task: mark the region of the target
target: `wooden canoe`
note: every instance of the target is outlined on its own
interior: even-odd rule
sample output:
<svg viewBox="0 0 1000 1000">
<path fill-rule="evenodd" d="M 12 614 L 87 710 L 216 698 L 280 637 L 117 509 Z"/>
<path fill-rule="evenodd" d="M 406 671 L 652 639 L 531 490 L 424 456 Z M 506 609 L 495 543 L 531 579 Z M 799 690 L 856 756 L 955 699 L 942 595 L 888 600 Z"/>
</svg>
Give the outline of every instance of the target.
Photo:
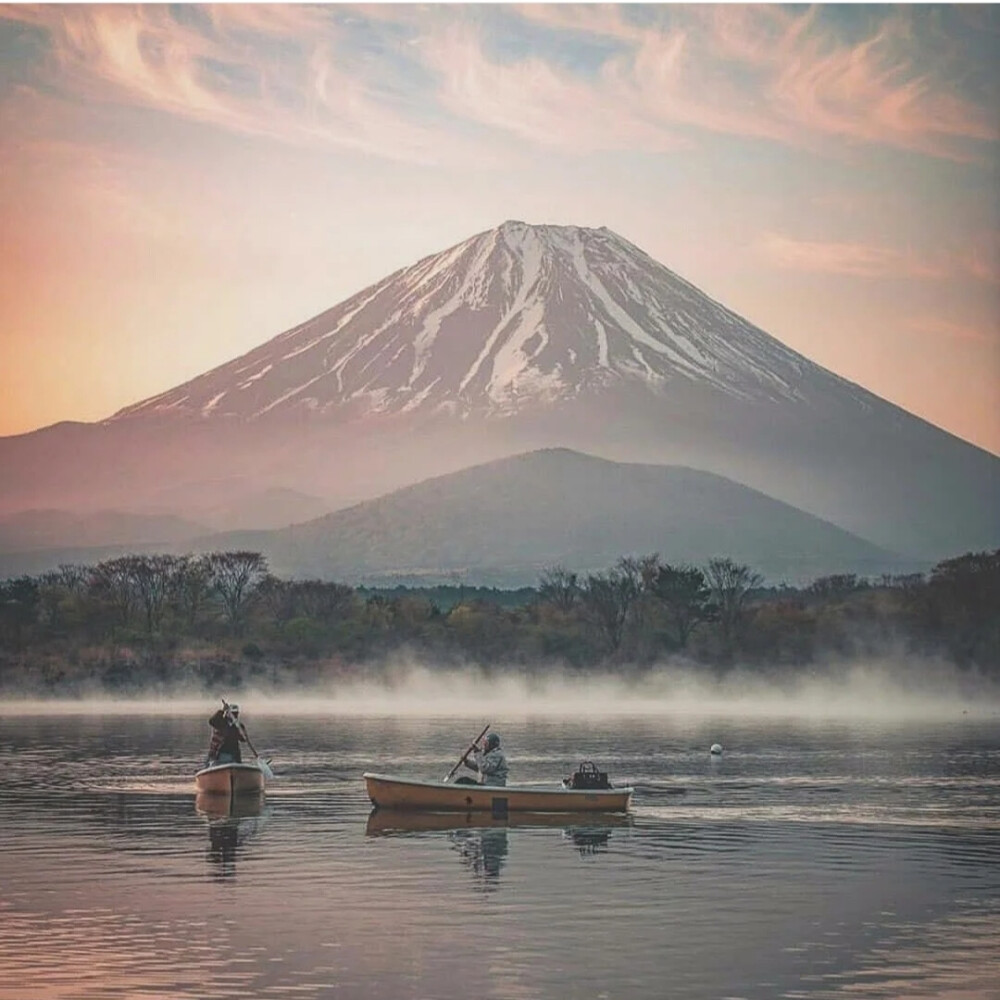
<svg viewBox="0 0 1000 1000">
<path fill-rule="evenodd" d="M 265 782 L 264 772 L 256 762 L 246 762 L 242 763 L 228 763 L 211 765 L 196 772 L 195 778 L 197 791 L 206 794 L 229 795 L 263 791 Z"/>
<path fill-rule="evenodd" d="M 600 812 L 625 812 L 628 808 L 633 789 L 628 787 L 594 790 L 574 790 L 559 786 L 494 786 L 450 783 L 415 779 L 365 772 L 363 776 L 369 798 L 377 808 L 455 812 L 487 812 L 497 819 L 513 812 L 560 813 Z"/>
</svg>

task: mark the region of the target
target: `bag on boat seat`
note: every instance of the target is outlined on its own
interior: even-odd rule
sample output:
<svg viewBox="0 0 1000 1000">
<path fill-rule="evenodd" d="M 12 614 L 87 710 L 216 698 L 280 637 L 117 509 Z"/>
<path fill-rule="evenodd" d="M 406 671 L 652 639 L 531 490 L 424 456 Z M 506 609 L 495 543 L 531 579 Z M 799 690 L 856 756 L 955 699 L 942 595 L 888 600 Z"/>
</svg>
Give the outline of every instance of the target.
<svg viewBox="0 0 1000 1000">
<path fill-rule="evenodd" d="M 566 782 L 570 789 L 608 789 L 612 787 L 606 772 L 599 771 L 596 765 L 590 761 L 583 761 Z"/>
</svg>

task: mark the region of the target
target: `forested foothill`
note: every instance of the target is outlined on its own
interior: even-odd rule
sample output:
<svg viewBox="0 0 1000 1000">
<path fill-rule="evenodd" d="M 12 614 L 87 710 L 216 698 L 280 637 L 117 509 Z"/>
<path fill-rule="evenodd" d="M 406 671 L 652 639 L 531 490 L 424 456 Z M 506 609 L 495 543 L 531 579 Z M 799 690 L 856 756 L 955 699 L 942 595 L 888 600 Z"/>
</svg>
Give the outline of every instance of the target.
<svg viewBox="0 0 1000 1000">
<path fill-rule="evenodd" d="M 1000 680 L 1000 552 L 966 553 L 938 564 L 929 573 L 865 579 L 852 575 L 825 576 L 803 587 L 766 586 L 759 572 L 724 557 L 700 566 L 668 564 L 655 555 L 623 557 L 603 571 L 579 574 L 556 565 L 542 569 L 536 587 L 510 591 L 457 585 L 376 589 L 320 580 L 278 579 L 258 551 L 227 551 L 198 556 L 128 555 L 89 566 L 65 565 L 53 572 L 0 581 L 0 692 L 6 695 L 60 696 L 231 690 L 250 684 L 290 689 L 379 676 L 385 664 L 400 653 L 441 668 L 473 663 L 485 669 L 539 673 L 551 669 L 632 676 L 661 663 L 679 661 L 717 676 L 736 667 L 786 676 L 828 664 L 887 654 L 939 657 L 968 672 Z"/>
</svg>

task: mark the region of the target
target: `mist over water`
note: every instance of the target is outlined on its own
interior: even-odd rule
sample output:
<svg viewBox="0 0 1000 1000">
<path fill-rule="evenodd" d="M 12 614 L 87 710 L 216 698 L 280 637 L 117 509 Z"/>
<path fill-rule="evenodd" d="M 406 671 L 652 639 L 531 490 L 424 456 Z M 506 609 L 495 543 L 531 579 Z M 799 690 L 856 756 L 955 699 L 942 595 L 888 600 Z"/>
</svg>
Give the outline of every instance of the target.
<svg viewBox="0 0 1000 1000">
<path fill-rule="evenodd" d="M 10 714 L 98 713 L 202 713 L 218 697 L 239 701 L 257 717 L 278 714 L 384 716 L 522 717 L 527 716 L 665 716 L 912 721 L 1000 717 L 1000 685 L 994 680 L 965 672 L 943 662 L 909 658 L 840 664 L 778 678 L 737 668 L 719 676 L 704 668 L 671 664 L 617 676 L 563 672 L 487 671 L 473 664 L 463 669 L 433 667 L 399 656 L 364 678 L 295 689 L 250 686 L 239 690 L 175 692 L 138 696 L 51 700 L 9 697 L 0 701 L 0 711 Z"/>
<path fill-rule="evenodd" d="M 936 709 L 959 714 L 929 722 L 930 695 L 891 719 L 860 715 L 856 701 L 874 689 L 857 680 L 840 716 L 739 716 L 743 706 L 772 713 L 811 706 L 821 691 L 782 699 L 767 685 L 729 690 L 725 685 L 679 688 L 682 673 L 649 677 L 662 706 L 637 686 L 594 683 L 575 695 L 569 676 L 538 693 L 528 681 L 491 688 L 489 678 L 402 670 L 395 691 L 375 686 L 284 698 L 244 691 L 238 696 L 254 741 L 276 771 L 262 800 L 207 802 L 195 795 L 194 775 L 207 745 L 211 696 L 141 703 L 35 705 L 23 714 L 0 708 L 0 826 L 4 831 L 0 917 L 0 1000 L 133 1000 L 137 996 L 207 1000 L 343 997 L 353 1000 L 466 1000 L 470 998 L 674 1000 L 946 996 L 993 1000 L 1000 975 L 1000 740 L 995 719 L 964 715 L 953 700 Z M 635 790 L 629 814 L 509 816 L 372 812 L 361 775 L 366 770 L 440 779 L 487 720 L 501 730 L 515 782 L 550 784 L 588 758 Z"/>
</svg>

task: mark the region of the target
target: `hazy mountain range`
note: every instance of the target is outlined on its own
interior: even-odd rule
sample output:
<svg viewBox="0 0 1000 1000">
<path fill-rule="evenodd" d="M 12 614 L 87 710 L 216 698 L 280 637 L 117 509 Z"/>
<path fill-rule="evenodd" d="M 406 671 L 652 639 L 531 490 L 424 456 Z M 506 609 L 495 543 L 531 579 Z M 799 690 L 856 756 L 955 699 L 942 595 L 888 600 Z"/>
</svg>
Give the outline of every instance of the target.
<svg viewBox="0 0 1000 1000">
<path fill-rule="evenodd" d="M 247 549 L 264 552 L 274 573 L 282 576 L 315 577 L 370 584 L 463 582 L 504 587 L 534 585 L 545 568 L 558 564 L 581 573 L 609 568 L 621 555 L 644 555 L 654 551 L 670 563 L 703 563 L 713 556 L 728 556 L 747 563 L 774 580 L 805 582 L 835 571 L 870 575 L 912 571 L 917 562 L 887 551 L 804 512 L 715 474 L 679 467 L 616 463 L 564 449 L 548 449 L 503 459 L 421 482 L 376 499 L 284 529 L 206 533 L 193 524 L 163 518 L 148 529 L 160 531 L 159 551 L 178 552 Z M 137 549 L 136 544 L 95 542 L 87 548 L 0 553 L 0 569 L 37 573 L 39 564 L 58 554 L 58 562 L 87 562 Z M 121 519 L 134 529 L 139 520 Z"/>
<path fill-rule="evenodd" d="M 604 570 L 623 555 L 644 555 L 656 550 L 667 563 L 700 563 L 713 556 L 728 556 L 755 566 L 773 579 L 805 581 L 830 572 L 854 572 L 865 575 L 910 570 L 914 564 L 817 518 L 716 475 L 687 468 L 615 463 L 562 448 L 523 454 L 432 479 L 306 523 L 274 532 L 228 533 L 203 541 L 216 548 L 248 548 L 266 552 L 275 572 L 365 582 L 466 580 L 496 586 L 533 585 L 544 568 L 556 564 L 581 572 Z"/>
<path fill-rule="evenodd" d="M 92 511 L 114 509 L 206 522 L 206 511 L 251 496 L 311 496 L 314 507 L 262 503 L 254 520 L 230 521 L 232 527 L 273 527 L 366 501 L 436 476 L 537 449 L 569 448 L 611 460 L 700 470 L 751 488 L 839 528 L 897 559 L 927 561 L 1000 545 L 1000 459 L 931 425 L 809 361 L 710 298 L 612 231 L 507 223 L 394 274 L 227 364 L 96 424 L 62 424 L 0 441 L 0 512 L 55 508 Z M 538 505 L 526 504 L 538 522 L 520 525 L 505 545 L 517 549 L 519 532 L 541 546 L 557 527 Z M 355 551 L 355 565 L 376 566 L 377 530 Z M 703 538 L 692 521 L 683 522 L 689 539 Z M 318 522 L 339 531 L 337 519 Z"/>
</svg>

